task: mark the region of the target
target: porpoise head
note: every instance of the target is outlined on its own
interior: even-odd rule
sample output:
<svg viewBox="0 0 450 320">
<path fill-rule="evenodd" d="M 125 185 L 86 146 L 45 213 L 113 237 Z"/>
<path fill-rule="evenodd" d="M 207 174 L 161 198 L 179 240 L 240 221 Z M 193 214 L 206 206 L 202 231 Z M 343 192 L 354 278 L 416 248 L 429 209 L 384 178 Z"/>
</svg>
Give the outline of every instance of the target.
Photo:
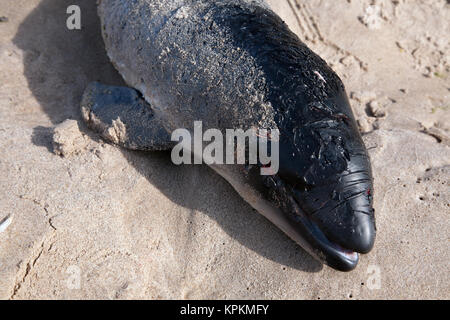
<svg viewBox="0 0 450 320">
<path fill-rule="evenodd" d="M 365 147 L 356 127 L 345 92 L 327 101 L 317 102 L 300 109 L 300 113 L 308 112 L 308 123 L 291 118 L 288 125 L 279 128 L 279 171 L 272 175 L 261 175 L 261 166 L 255 165 L 238 169 L 227 166 L 218 170 L 235 188 L 245 200 L 276 225 L 317 259 L 340 271 L 349 271 L 355 268 L 359 259 L 359 253 L 368 253 L 374 245 L 376 231 L 373 206 L 373 191 L 370 161 Z"/>
<path fill-rule="evenodd" d="M 244 11 L 230 8 L 230 18 L 223 22 L 232 32 L 236 45 L 249 52 L 265 75 L 267 101 L 273 108 L 275 122 L 279 133 L 279 170 L 275 175 L 262 176 L 257 166 L 248 166 L 243 170 L 239 171 L 228 168 L 228 179 L 245 199 L 315 257 L 336 269 L 346 271 L 354 269 L 358 263 L 359 253 L 368 253 L 374 244 L 376 230 L 372 201 L 373 191 L 370 161 L 353 115 L 343 83 L 326 62 L 309 49 L 287 26 L 279 17 L 269 10 L 260 8 Z M 240 182 L 244 182 L 245 186 L 239 186 Z"/>
</svg>

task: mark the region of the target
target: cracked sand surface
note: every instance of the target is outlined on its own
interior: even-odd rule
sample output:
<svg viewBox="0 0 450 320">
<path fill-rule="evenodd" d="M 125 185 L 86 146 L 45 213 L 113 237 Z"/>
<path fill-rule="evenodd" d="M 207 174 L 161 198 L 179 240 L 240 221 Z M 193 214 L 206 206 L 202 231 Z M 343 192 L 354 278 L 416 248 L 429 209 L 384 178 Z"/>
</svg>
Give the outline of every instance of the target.
<svg viewBox="0 0 450 320">
<path fill-rule="evenodd" d="M 93 0 L 4 0 L 0 5 L 0 15 L 9 18 L 0 24 L 0 219 L 13 218 L 0 235 L 0 297 L 4 299 L 48 298 L 272 298 L 277 299 L 450 298 L 449 260 L 450 164 L 449 130 L 450 85 L 449 54 L 450 5 L 444 0 L 425 1 L 355 0 L 324 1 L 270 0 L 271 4 L 302 40 L 329 63 L 343 79 L 372 160 L 375 182 L 375 206 L 378 232 L 374 251 L 363 256 L 357 270 L 344 274 L 322 266 L 246 204 L 225 181 L 205 166 L 173 166 L 167 153 L 143 153 L 126 151 L 104 143 L 84 127 L 79 109 L 81 93 L 89 82 L 96 80 L 111 84 L 122 84 L 122 80 L 108 61 L 103 46 Z M 82 9 L 82 32 L 65 29 L 66 7 L 77 3 Z"/>
</svg>

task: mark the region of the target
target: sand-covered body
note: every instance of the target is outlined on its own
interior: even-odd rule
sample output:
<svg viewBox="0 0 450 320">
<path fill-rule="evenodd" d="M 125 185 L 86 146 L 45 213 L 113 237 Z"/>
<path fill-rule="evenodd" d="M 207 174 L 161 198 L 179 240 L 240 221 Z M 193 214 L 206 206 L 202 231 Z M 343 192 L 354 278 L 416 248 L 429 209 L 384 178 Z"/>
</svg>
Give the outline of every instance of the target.
<svg viewBox="0 0 450 320">
<path fill-rule="evenodd" d="M 358 252 L 367 253 L 372 248 L 375 237 L 374 213 L 372 207 L 372 179 L 369 159 L 354 119 L 343 84 L 339 78 L 320 57 L 307 48 L 279 17 L 260 1 L 229 0 L 199 1 L 101 0 L 98 8 L 107 54 L 128 85 L 138 91 L 116 87 L 109 89 L 100 84 L 93 84 L 86 90 L 82 104 L 83 116 L 90 126 L 101 133 L 108 140 L 131 149 L 146 150 L 170 149 L 173 145 L 168 138 L 175 129 L 186 128 L 193 131 L 194 121 L 202 121 L 203 129 L 238 129 L 263 128 L 279 130 L 280 164 L 279 172 L 272 176 L 259 176 L 258 166 L 211 166 L 229 181 L 244 199 L 318 259 L 340 270 L 352 270 L 358 262 Z"/>
<path fill-rule="evenodd" d="M 102 0 L 98 9 L 102 24 L 102 29 L 108 55 L 127 83 L 141 92 L 146 100 L 159 115 L 165 119 L 170 130 L 192 127 L 194 121 L 202 120 L 205 128 L 247 128 L 253 126 L 271 128 L 280 127 L 280 122 L 301 105 L 305 106 L 324 97 L 335 95 L 342 85 L 336 75 L 327 67 L 325 62 L 303 45 L 282 20 L 260 1 L 154 1 L 136 0 L 130 1 Z M 304 115 L 294 115 L 300 121 L 308 121 Z M 290 96 L 298 100 L 279 101 Z M 346 113 L 350 116 L 351 110 L 340 110 Z"/>
</svg>

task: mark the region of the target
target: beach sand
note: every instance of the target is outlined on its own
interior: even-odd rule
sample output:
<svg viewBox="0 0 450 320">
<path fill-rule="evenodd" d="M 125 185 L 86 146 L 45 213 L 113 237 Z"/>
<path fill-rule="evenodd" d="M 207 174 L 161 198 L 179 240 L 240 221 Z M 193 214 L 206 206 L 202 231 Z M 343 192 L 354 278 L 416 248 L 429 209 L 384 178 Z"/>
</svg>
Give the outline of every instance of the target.
<svg viewBox="0 0 450 320">
<path fill-rule="evenodd" d="M 379 299 L 450 298 L 449 262 L 450 97 L 450 6 L 446 0 L 412 1 L 351 0 L 323 1 L 270 0 L 272 6 L 306 44 L 328 62 L 344 81 L 355 114 L 371 157 L 374 172 L 377 237 L 373 251 L 361 257 L 358 268 L 350 273 L 341 273 L 319 263 L 242 200 L 229 184 L 206 166 L 174 166 L 167 152 L 144 153 L 127 151 L 103 142 L 82 124 L 79 105 L 82 92 L 88 83 L 96 80 L 111 84 L 123 84 L 122 79 L 108 61 L 100 34 L 99 24 L 93 0 L 1 0 L 0 8 L 0 38 L 0 298 L 7 299 L 206 299 Z M 82 9 L 82 30 L 68 30 L 66 8 L 77 3 Z"/>
</svg>

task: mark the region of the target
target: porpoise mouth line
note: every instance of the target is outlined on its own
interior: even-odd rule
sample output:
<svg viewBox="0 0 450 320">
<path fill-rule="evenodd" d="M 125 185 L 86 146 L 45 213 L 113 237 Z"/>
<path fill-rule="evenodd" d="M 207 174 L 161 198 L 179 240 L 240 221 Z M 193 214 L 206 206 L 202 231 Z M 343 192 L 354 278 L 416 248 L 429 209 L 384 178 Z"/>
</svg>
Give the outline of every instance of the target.
<svg viewBox="0 0 450 320">
<path fill-rule="evenodd" d="M 315 237 L 319 242 L 325 242 L 325 244 L 336 250 L 338 252 L 344 254 L 346 257 L 354 259 L 354 255 L 358 255 L 358 253 L 354 251 L 347 249 L 332 241 L 328 239 L 326 235 L 322 232 L 319 227 L 308 215 L 304 213 L 294 196 L 291 195 L 292 199 L 298 207 L 301 212 L 303 213 L 303 217 L 307 219 L 309 223 L 313 226 L 313 230 L 311 230 L 311 235 Z M 320 233 L 320 237 L 315 236 L 315 233 Z M 308 227 L 308 224 L 304 226 Z"/>
<path fill-rule="evenodd" d="M 212 166 L 213 169 L 227 180 L 243 198 L 257 210 L 262 215 L 275 225 L 308 253 L 316 259 L 340 271 L 350 271 L 357 267 L 359 259 L 359 253 L 345 248 L 329 239 L 321 229 L 302 208 L 295 197 L 293 191 L 286 187 L 282 179 L 278 175 L 268 176 L 266 183 L 275 185 L 280 194 L 286 195 L 282 201 L 277 201 L 278 205 L 271 201 L 262 197 L 259 192 L 254 193 L 246 188 L 246 183 L 243 183 L 232 174 L 223 169 L 223 166 Z"/>
<path fill-rule="evenodd" d="M 305 241 L 314 249 L 306 250 L 311 254 L 324 263 L 329 255 L 333 255 L 346 265 L 342 271 L 352 271 L 356 266 L 359 259 L 359 253 L 343 247 L 340 245 L 330 240 L 320 228 L 302 208 L 291 191 L 285 190 L 293 207 L 295 212 L 293 213 L 295 220 L 303 225 L 309 234 L 304 236 L 310 236 L 315 243 L 312 243 L 305 237 L 304 241 Z"/>
</svg>

